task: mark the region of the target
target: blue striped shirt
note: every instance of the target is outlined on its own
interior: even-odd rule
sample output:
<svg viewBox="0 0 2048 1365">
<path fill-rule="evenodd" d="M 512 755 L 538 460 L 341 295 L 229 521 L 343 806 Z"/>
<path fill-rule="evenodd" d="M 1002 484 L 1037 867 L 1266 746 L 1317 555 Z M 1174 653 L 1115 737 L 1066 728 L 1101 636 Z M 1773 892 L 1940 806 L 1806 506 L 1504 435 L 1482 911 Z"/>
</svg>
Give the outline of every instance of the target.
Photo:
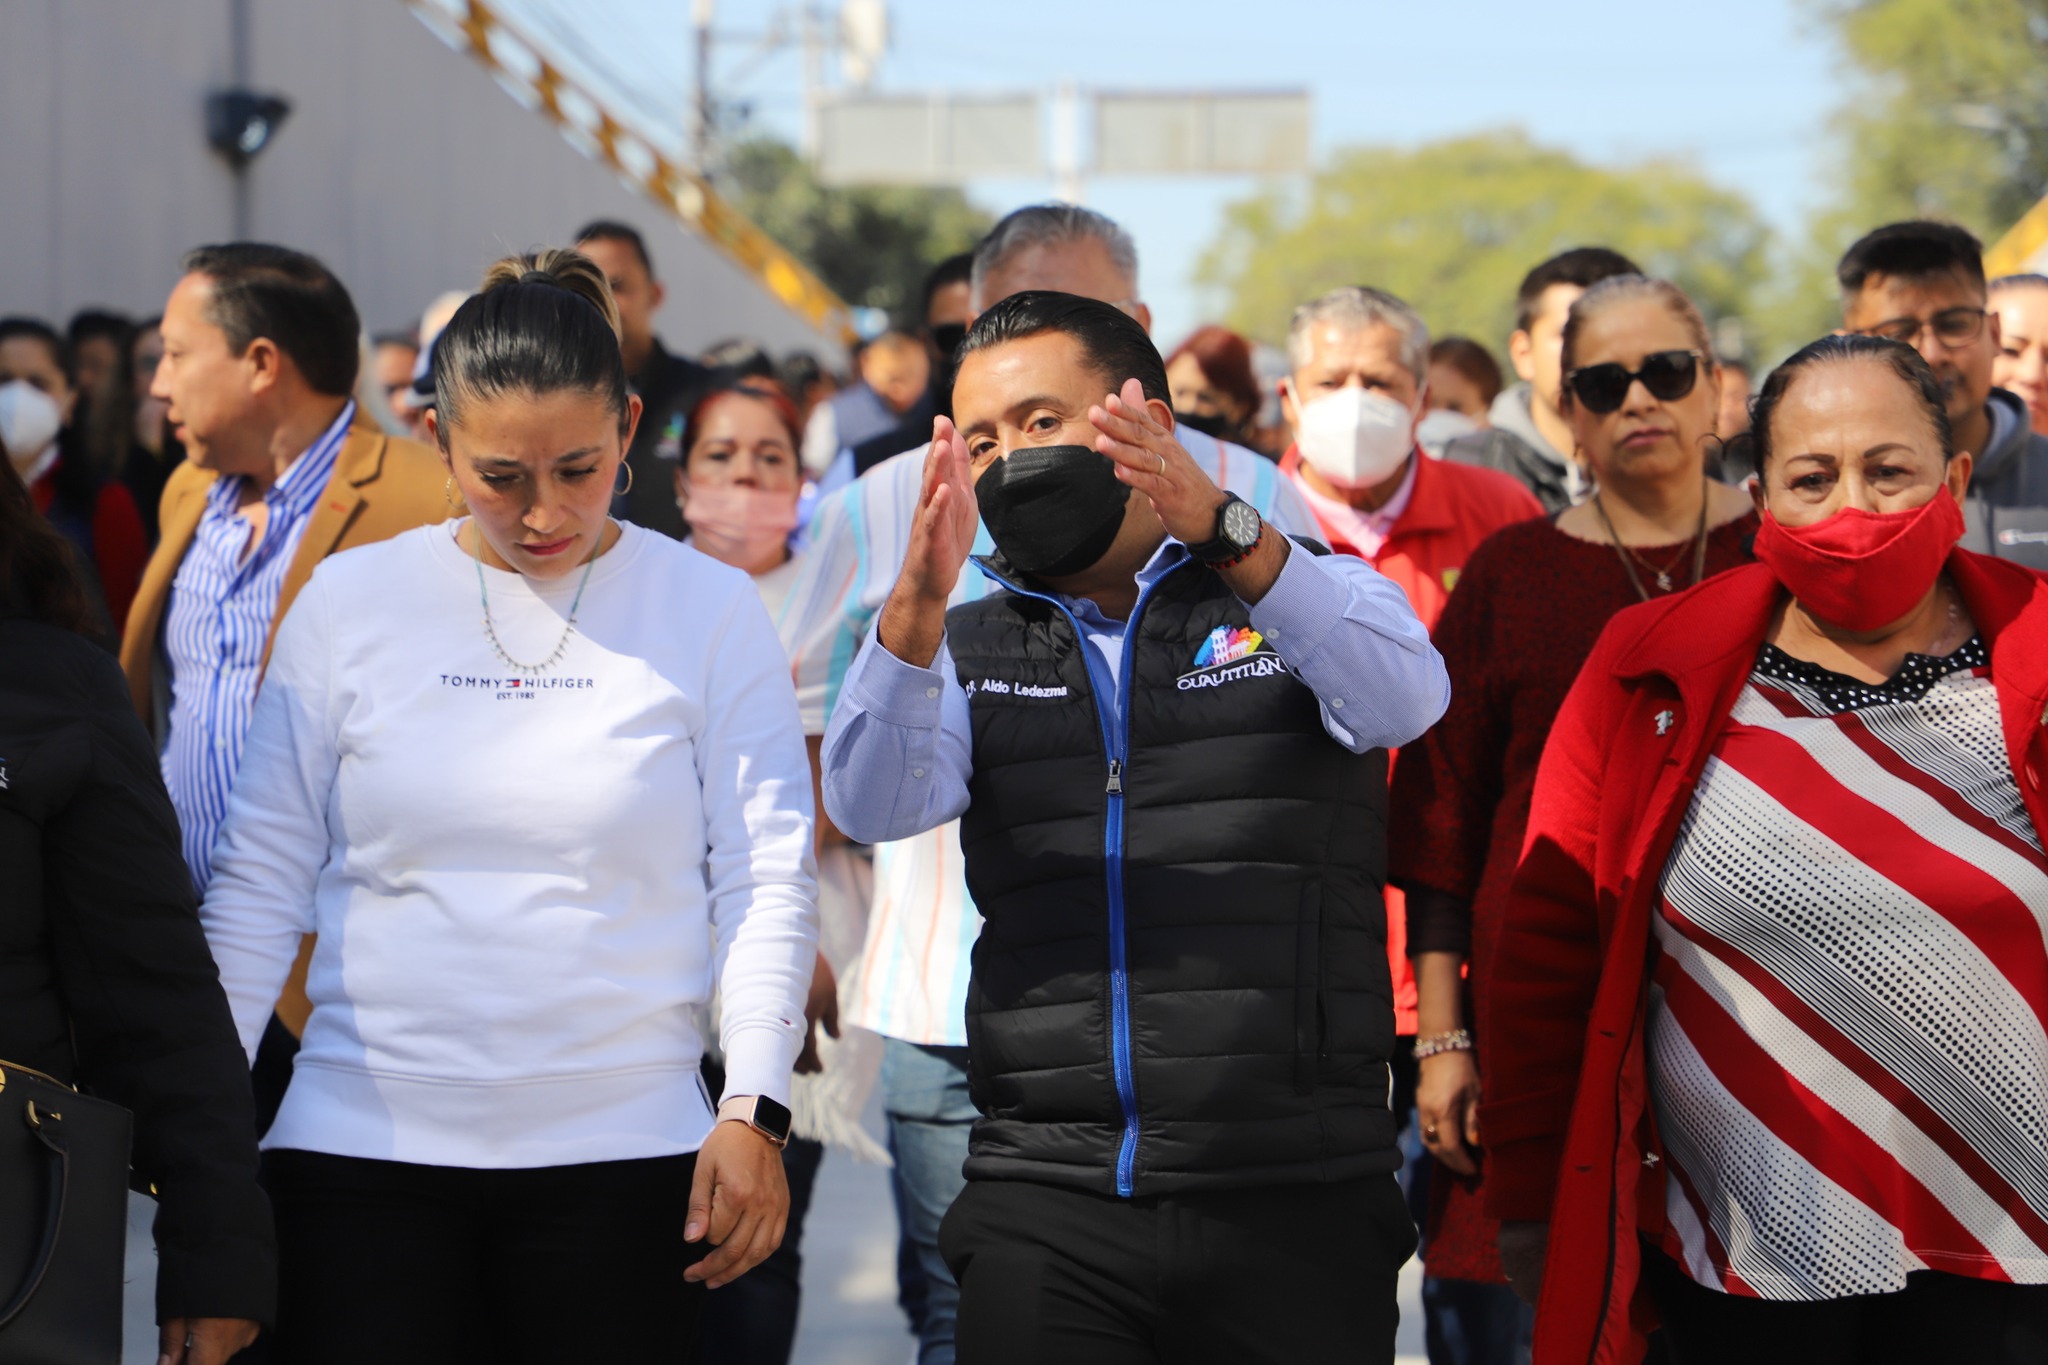
<svg viewBox="0 0 2048 1365">
<path fill-rule="evenodd" d="M 168 742 L 162 756 L 163 774 L 181 826 L 184 853 L 197 890 L 203 894 L 211 875 L 211 856 L 241 759 L 280 593 L 301 536 L 328 483 L 356 410 L 352 400 L 328 429 L 294 461 L 266 493 L 267 523 L 262 540 L 249 552 L 250 523 L 238 513 L 244 476 L 220 477 L 213 483 L 193 542 L 174 578 L 164 637 L 172 688 Z"/>
</svg>

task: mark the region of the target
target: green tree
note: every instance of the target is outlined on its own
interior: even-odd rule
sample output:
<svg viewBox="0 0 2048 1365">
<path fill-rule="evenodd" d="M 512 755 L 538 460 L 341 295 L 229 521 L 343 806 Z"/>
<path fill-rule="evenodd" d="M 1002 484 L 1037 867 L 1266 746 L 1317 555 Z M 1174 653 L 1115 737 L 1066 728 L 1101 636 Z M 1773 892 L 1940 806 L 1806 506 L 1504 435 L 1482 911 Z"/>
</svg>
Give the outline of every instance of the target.
<svg viewBox="0 0 2048 1365">
<path fill-rule="evenodd" d="M 1232 324 L 1261 339 L 1279 342 L 1295 304 L 1344 283 L 1363 283 L 1385 288 L 1414 303 L 1437 334 L 1463 333 L 1500 348 L 1513 325 L 1514 296 L 1522 275 L 1539 260 L 1569 247 L 1599 243 L 1624 251 L 1650 272 L 1679 281 L 1710 319 L 1741 315 L 1765 275 L 1769 232 L 1746 198 L 1711 184 L 1684 164 L 1657 160 L 1615 169 L 1592 166 L 1510 130 L 1463 137 L 1411 149 L 1357 147 L 1338 153 L 1297 198 L 1274 189 L 1227 207 L 1224 226 L 1197 266 L 1198 281 L 1224 291 Z"/>
<path fill-rule="evenodd" d="M 955 189 L 878 187 L 830 188 L 821 185 L 795 150 L 779 140 L 758 136 L 732 148 L 721 183 L 738 209 L 810 267 L 847 303 L 886 310 L 899 325 L 914 327 L 924 275 L 942 258 L 971 248 L 993 221 Z"/>
<path fill-rule="evenodd" d="M 2041 0 L 1807 0 L 1843 50 L 1851 87 L 1835 123 L 1845 154 L 1838 160 L 1840 200 L 1821 225 L 1847 234 L 1836 250 L 1873 225 L 1914 216 L 1937 216 L 1957 221 L 1993 241 L 2048 190 L 2048 4 Z"/>
<path fill-rule="evenodd" d="M 1957 221 L 1991 245 L 2048 190 L 2048 0 L 1804 0 L 1841 50 L 1848 90 L 1832 124 L 1835 144 L 1830 202 L 1809 221 L 1805 240 L 1787 260 L 1760 311 L 1764 331 L 1787 347 L 1839 324 L 1840 306 L 1832 272 L 1841 253 L 1862 234 L 1882 223 L 1927 216 Z"/>
</svg>

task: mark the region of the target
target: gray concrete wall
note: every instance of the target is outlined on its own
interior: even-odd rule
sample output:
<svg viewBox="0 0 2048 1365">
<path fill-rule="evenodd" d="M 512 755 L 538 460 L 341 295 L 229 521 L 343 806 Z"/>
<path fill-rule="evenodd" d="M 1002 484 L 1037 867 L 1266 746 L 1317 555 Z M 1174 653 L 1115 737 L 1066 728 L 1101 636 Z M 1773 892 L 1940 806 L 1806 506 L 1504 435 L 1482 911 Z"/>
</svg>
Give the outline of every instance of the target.
<svg viewBox="0 0 2048 1365">
<path fill-rule="evenodd" d="M 371 330 L 403 326 L 437 292 L 473 286 L 490 260 L 511 250 L 564 241 L 583 221 L 604 215 L 641 228 L 669 293 L 659 326 L 670 346 L 691 351 L 733 334 L 754 336 L 779 351 L 803 346 L 838 361 L 842 352 L 707 243 L 682 228 L 604 166 L 581 155 L 544 116 L 524 109 L 473 59 L 446 46 L 398 0 L 250 0 L 249 85 L 290 99 L 294 111 L 249 171 L 250 235 L 313 251 L 343 277 Z M 0 310 L 59 318 L 94 303 L 143 314 L 160 308 L 184 248 L 232 235 L 235 178 L 204 141 L 204 95 L 231 80 L 230 0 L 0 0 Z"/>
</svg>

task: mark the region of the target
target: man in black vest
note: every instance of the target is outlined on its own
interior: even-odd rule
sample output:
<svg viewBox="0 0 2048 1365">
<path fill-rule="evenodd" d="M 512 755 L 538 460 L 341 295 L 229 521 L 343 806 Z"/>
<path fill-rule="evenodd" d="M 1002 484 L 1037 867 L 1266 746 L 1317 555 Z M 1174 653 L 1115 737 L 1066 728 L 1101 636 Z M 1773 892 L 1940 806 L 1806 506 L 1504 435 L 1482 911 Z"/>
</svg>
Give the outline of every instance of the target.
<svg viewBox="0 0 2048 1365">
<path fill-rule="evenodd" d="M 824 802 L 839 828 L 860 841 L 895 840 L 959 817 L 969 887 L 985 918 L 968 993 L 969 1079 L 981 1117 L 940 1243 L 961 1286 L 959 1353 L 965 1362 L 1392 1360 L 1396 1275 L 1415 1239 L 1392 1174 L 1399 1164 L 1386 1063 L 1394 1034 L 1384 942 L 1384 748 L 1410 742 L 1439 717 L 1449 698 L 1444 668 L 1401 591 L 1363 561 L 1288 542 L 1210 480 L 1175 440 L 1164 366 L 1141 325 L 1110 304 L 1037 290 L 1008 297 L 980 316 L 961 347 L 952 421 L 937 419 L 908 557 L 872 640 L 847 674 L 824 746 Z M 978 563 L 1003 590 L 948 611 L 946 602 L 977 533 L 977 508 L 997 551 Z"/>
</svg>

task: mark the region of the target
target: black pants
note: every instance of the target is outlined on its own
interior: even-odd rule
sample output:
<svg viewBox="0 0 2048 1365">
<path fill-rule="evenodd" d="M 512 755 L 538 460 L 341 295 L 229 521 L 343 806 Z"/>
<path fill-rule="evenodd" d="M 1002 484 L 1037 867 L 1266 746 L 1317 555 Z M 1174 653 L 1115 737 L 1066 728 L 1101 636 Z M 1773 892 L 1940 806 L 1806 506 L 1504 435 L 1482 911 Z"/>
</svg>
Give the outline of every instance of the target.
<svg viewBox="0 0 2048 1365">
<path fill-rule="evenodd" d="M 940 1246 L 962 1289 L 956 1340 L 960 1365 L 1183 1365 L 1342 1361 L 1350 1365 L 1386 1365 L 1394 1356 L 1397 1273 L 1415 1248 L 1415 1232 L 1393 1175 L 1340 1182 L 1122 1199 L 1021 1181 L 970 1180 L 941 1225 Z"/>
<path fill-rule="evenodd" d="M 629 1365 L 681 1365 L 689 1356 L 706 1290 L 681 1278 L 708 1246 L 683 1242 L 694 1155 L 516 1170 L 438 1167 L 280 1150 L 264 1155 L 264 1179 L 276 1212 L 280 1257 L 280 1322 L 270 1359 L 278 1365 L 502 1365 L 559 1365 L 569 1361 Z"/>
<path fill-rule="evenodd" d="M 1901 1292 L 1815 1301 L 1764 1301 L 1725 1293 L 1697 1284 L 1668 1256 L 1645 1246 L 1643 1275 L 1662 1319 L 1666 1347 L 1673 1365 L 1778 1365 L 1929 1365 L 1933 1362 L 1966 1362 L 1970 1365 L 2039 1365 L 2048 1359 L 2048 1286 L 2019 1286 L 1935 1272 L 1914 1272 Z"/>
</svg>

